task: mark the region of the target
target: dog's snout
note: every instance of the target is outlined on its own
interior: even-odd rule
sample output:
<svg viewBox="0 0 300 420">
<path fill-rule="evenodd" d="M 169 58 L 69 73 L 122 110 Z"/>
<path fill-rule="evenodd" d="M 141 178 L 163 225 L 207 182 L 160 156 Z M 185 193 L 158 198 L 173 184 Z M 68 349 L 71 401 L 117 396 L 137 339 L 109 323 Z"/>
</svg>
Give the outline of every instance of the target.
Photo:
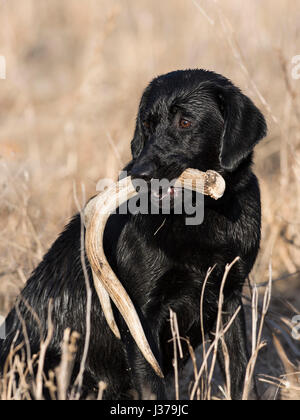
<svg viewBox="0 0 300 420">
<path fill-rule="evenodd" d="M 154 173 L 155 169 L 154 164 L 150 163 L 146 163 L 148 164 L 135 164 L 131 170 L 131 177 L 134 179 L 142 179 L 146 181 L 146 182 L 150 182 L 153 177 L 154 177 Z"/>
</svg>

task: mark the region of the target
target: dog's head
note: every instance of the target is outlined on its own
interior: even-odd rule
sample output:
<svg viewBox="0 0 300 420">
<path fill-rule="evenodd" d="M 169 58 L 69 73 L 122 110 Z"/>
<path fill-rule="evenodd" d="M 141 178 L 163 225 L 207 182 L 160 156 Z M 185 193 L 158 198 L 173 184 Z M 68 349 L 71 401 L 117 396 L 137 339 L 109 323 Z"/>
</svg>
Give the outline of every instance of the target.
<svg viewBox="0 0 300 420">
<path fill-rule="evenodd" d="M 187 168 L 194 168 L 202 170 L 214 169 L 223 174 L 236 171 L 244 161 L 251 163 L 253 147 L 266 135 L 267 128 L 264 117 L 250 99 L 246 96 L 226 78 L 213 72 L 201 70 L 174 71 L 154 79 L 146 89 L 142 97 L 139 109 L 134 137 L 131 146 L 133 159 L 129 167 L 129 173 L 134 177 L 149 180 L 153 178 L 159 179 L 166 178 L 170 180 L 176 178 Z"/>
</svg>

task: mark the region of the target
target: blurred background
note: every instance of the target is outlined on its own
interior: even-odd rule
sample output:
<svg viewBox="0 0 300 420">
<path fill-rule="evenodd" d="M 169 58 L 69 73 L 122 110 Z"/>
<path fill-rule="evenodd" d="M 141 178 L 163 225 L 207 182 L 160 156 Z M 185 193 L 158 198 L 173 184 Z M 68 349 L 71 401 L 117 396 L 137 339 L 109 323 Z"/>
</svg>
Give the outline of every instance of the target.
<svg viewBox="0 0 300 420">
<path fill-rule="evenodd" d="M 166 0 L 62 0 L 0 0 L 0 54 L 6 63 L 6 78 L 0 78 L 0 314 L 5 315 L 31 272 L 76 209 L 74 194 L 75 188 L 80 199 L 83 184 L 86 198 L 95 193 L 97 181 L 104 177 L 116 178 L 118 172 L 130 158 L 129 146 L 133 133 L 137 108 L 143 89 L 154 76 L 177 69 L 202 68 L 213 70 L 229 78 L 252 98 L 265 115 L 269 126 L 269 135 L 256 149 L 255 170 L 260 179 L 263 203 L 263 240 L 259 257 L 250 282 L 264 285 L 271 273 L 273 280 L 273 297 L 264 332 L 268 346 L 261 351 L 257 370 L 279 378 L 287 372 L 285 356 L 297 367 L 300 356 L 300 342 L 291 337 L 292 317 L 300 313 L 300 64 L 300 5 L 297 0 Z M 284 349 L 284 356 L 274 341 L 274 333 Z"/>
</svg>

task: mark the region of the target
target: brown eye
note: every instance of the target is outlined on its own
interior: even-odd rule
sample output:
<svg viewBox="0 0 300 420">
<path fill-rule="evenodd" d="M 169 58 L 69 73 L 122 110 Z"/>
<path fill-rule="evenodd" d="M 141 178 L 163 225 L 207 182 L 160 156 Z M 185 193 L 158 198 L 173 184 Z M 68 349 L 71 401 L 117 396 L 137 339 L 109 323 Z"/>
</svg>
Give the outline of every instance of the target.
<svg viewBox="0 0 300 420">
<path fill-rule="evenodd" d="M 148 121 L 144 121 L 143 124 L 144 127 L 148 129 L 150 128 L 150 123 Z"/>
<path fill-rule="evenodd" d="M 181 119 L 179 122 L 179 123 L 180 128 L 187 129 L 185 128 L 190 128 L 192 124 L 191 122 L 185 119 Z"/>
</svg>

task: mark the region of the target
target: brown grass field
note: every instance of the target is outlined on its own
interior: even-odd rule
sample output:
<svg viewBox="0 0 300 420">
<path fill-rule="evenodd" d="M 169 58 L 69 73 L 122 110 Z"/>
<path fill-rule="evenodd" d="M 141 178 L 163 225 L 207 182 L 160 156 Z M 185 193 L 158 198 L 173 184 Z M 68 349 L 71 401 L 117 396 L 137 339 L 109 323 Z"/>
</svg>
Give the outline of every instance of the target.
<svg viewBox="0 0 300 420">
<path fill-rule="evenodd" d="M 74 198 L 74 186 L 79 193 L 84 185 L 87 198 L 95 193 L 97 180 L 106 177 L 115 178 L 121 168 L 129 159 L 129 145 L 133 132 L 139 99 L 143 89 L 154 76 L 176 69 L 201 68 L 213 70 L 229 78 L 253 99 L 266 116 L 269 127 L 269 135 L 256 149 L 255 170 L 260 180 L 263 203 L 263 238 L 260 254 L 251 276 L 251 286 L 244 287 L 249 325 L 249 345 L 258 351 L 255 372 L 261 399 L 300 399 L 300 343 L 292 335 L 292 318 L 300 313 L 300 70 L 291 60 L 300 53 L 300 3 L 296 0 L 151 0 L 9 0 L 0 3 L 0 55 L 6 59 L 6 78 L 0 81 L 0 315 L 6 315 L 30 273 L 76 209 Z M 254 331 L 255 314 L 262 314 L 264 292 L 271 277 L 272 283 L 272 296 L 261 337 L 253 344 L 253 338 L 261 335 Z M 189 398 L 194 377 L 195 364 L 190 363 L 178 379 L 180 398 Z M 205 398 L 227 398 L 217 371 L 210 385 L 213 392 L 206 393 Z M 2 383 L 0 399 L 15 399 L 28 397 L 12 387 L 8 393 Z M 259 299 L 257 310 L 252 306 L 256 296 L 256 283 Z M 174 396 L 174 380 L 170 385 L 170 397 Z M 198 370 L 201 362 L 201 351 L 199 351 Z"/>
</svg>

